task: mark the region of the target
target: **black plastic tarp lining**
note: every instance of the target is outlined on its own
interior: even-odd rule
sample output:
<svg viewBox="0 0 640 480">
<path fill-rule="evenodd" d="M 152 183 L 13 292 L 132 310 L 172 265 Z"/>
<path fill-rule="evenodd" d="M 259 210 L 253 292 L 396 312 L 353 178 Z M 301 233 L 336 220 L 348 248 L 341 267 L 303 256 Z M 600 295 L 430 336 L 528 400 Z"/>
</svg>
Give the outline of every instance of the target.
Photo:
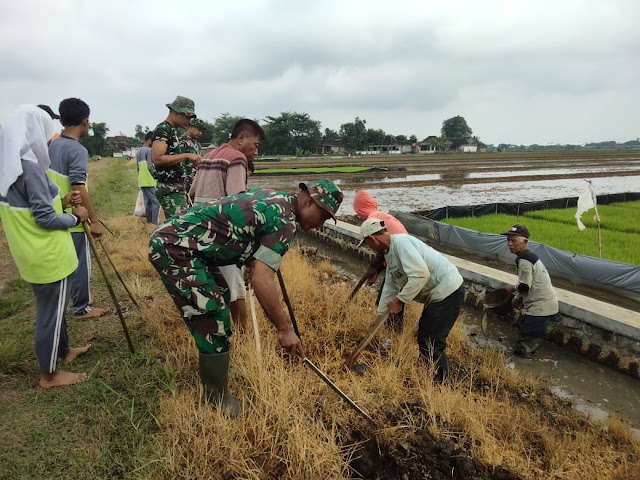
<svg viewBox="0 0 640 480">
<path fill-rule="evenodd" d="M 571 281 L 576 284 L 585 285 L 614 292 L 618 295 L 640 301 L 640 267 L 577 254 L 531 241 L 528 246 L 542 261 L 551 275 Z M 477 255 L 479 257 L 495 259 L 503 263 L 514 265 L 515 257 L 508 249 L 504 236 L 479 232 L 435 221 L 420 214 L 401 212 L 390 212 L 400 220 L 410 233 L 435 246 L 439 244 L 453 250 L 458 249 L 468 254 Z"/>
<path fill-rule="evenodd" d="M 430 210 L 413 212 L 418 215 L 435 220 L 439 220 L 448 218 L 465 217 L 471 216 L 476 217 L 491 214 L 500 213 L 512 215 L 520 215 L 529 211 L 566 208 L 573 208 L 577 207 L 577 201 L 578 197 L 567 197 L 563 198 L 532 202 L 508 203 L 509 202 L 473 205 L 457 206 L 448 206 Z M 607 205 L 613 203 L 619 203 L 627 201 L 635 201 L 640 200 L 640 192 L 629 192 L 625 193 L 597 195 L 597 205 Z"/>
</svg>

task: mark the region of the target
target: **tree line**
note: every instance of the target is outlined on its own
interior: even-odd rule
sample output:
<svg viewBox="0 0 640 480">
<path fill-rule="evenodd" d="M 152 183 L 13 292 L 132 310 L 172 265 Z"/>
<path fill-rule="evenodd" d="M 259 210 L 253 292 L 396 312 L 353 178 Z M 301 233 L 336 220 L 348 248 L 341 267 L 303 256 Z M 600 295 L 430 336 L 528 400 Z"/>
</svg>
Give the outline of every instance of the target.
<svg viewBox="0 0 640 480">
<path fill-rule="evenodd" d="M 284 155 L 307 156 L 317 153 L 323 142 L 333 142 L 344 147 L 349 153 L 365 150 L 372 145 L 383 145 L 388 134 L 382 129 L 368 128 L 366 119 L 356 117 L 353 121 L 344 123 L 336 130 L 322 127 L 321 122 L 310 117 L 308 113 L 290 112 L 282 112 L 277 116 L 268 116 L 261 122 L 267 136 L 260 149 L 262 155 Z M 104 123 L 91 123 L 91 135 L 82 139 L 82 143 L 88 150 L 90 155 L 110 156 L 114 153 L 142 143 L 149 126 L 135 125 L 135 137 L 128 137 L 122 134 L 114 137 L 107 137 L 110 128 Z M 220 144 L 228 141 L 234 124 L 243 117 L 224 113 L 210 122 L 203 119 L 207 127 L 199 141 L 204 144 Z M 441 130 L 441 135 L 431 140 L 432 146 L 444 145 L 447 139 L 471 137 L 472 131 L 463 116 L 456 116 L 444 121 Z M 395 140 L 400 143 L 416 143 L 420 140 L 415 134 L 407 135 L 395 135 Z"/>
</svg>

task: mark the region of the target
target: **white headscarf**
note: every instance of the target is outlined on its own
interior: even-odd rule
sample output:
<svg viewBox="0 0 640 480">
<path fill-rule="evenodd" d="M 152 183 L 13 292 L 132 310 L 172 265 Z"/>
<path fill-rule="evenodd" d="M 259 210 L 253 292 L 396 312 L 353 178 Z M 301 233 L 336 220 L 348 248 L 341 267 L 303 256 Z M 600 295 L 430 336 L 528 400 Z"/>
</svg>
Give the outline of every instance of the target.
<svg viewBox="0 0 640 480">
<path fill-rule="evenodd" d="M 0 131 L 0 196 L 6 196 L 9 188 L 23 172 L 21 160 L 27 160 L 37 163 L 46 171 L 50 164 L 47 142 L 52 138 L 54 131 L 53 122 L 49 114 L 38 107 L 30 105 L 22 105 L 12 113 Z"/>
</svg>

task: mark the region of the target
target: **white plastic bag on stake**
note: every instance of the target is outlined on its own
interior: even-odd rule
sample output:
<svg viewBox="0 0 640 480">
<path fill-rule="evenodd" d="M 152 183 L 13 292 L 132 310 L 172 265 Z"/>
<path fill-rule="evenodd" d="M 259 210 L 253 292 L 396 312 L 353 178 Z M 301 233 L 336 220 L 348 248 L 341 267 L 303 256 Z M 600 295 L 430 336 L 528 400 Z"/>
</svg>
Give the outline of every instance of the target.
<svg viewBox="0 0 640 480">
<path fill-rule="evenodd" d="M 136 216 L 145 217 L 146 213 L 145 214 L 144 198 L 142 190 L 139 190 L 135 206 L 134 213 Z"/>
</svg>

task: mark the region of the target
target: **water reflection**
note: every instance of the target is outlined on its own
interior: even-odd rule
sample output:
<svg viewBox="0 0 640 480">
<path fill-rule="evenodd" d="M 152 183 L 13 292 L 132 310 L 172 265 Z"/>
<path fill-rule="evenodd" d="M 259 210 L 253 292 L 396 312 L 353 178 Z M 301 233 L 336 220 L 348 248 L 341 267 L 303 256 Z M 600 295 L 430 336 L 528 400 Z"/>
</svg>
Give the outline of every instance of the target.
<svg viewBox="0 0 640 480">
<path fill-rule="evenodd" d="M 489 169 L 491 171 L 458 172 L 435 174 L 421 174 L 400 176 L 378 177 L 365 177 L 357 175 L 337 179 L 337 184 L 371 183 L 401 183 L 425 181 L 440 180 L 480 179 L 489 178 L 506 178 L 518 176 L 558 175 L 562 175 L 583 173 L 587 175 L 590 173 L 639 170 L 640 166 L 636 165 L 624 166 L 577 168 L 539 169 L 504 171 L 493 171 Z"/>
<path fill-rule="evenodd" d="M 586 183 L 581 179 L 557 179 L 514 183 L 510 182 L 498 182 L 475 184 L 464 184 L 457 188 L 445 185 L 437 185 L 417 187 L 397 187 L 366 189 L 377 201 L 381 210 L 412 211 L 425 210 L 447 206 L 480 204 L 498 202 L 511 202 L 536 201 L 573 196 L 577 197 L 584 190 Z M 640 186 L 640 176 L 631 176 L 627 177 L 603 177 L 592 180 L 598 194 L 608 194 L 638 191 Z M 355 190 L 344 190 L 345 197 L 339 212 L 344 215 L 355 214 L 352 207 Z"/>
</svg>

